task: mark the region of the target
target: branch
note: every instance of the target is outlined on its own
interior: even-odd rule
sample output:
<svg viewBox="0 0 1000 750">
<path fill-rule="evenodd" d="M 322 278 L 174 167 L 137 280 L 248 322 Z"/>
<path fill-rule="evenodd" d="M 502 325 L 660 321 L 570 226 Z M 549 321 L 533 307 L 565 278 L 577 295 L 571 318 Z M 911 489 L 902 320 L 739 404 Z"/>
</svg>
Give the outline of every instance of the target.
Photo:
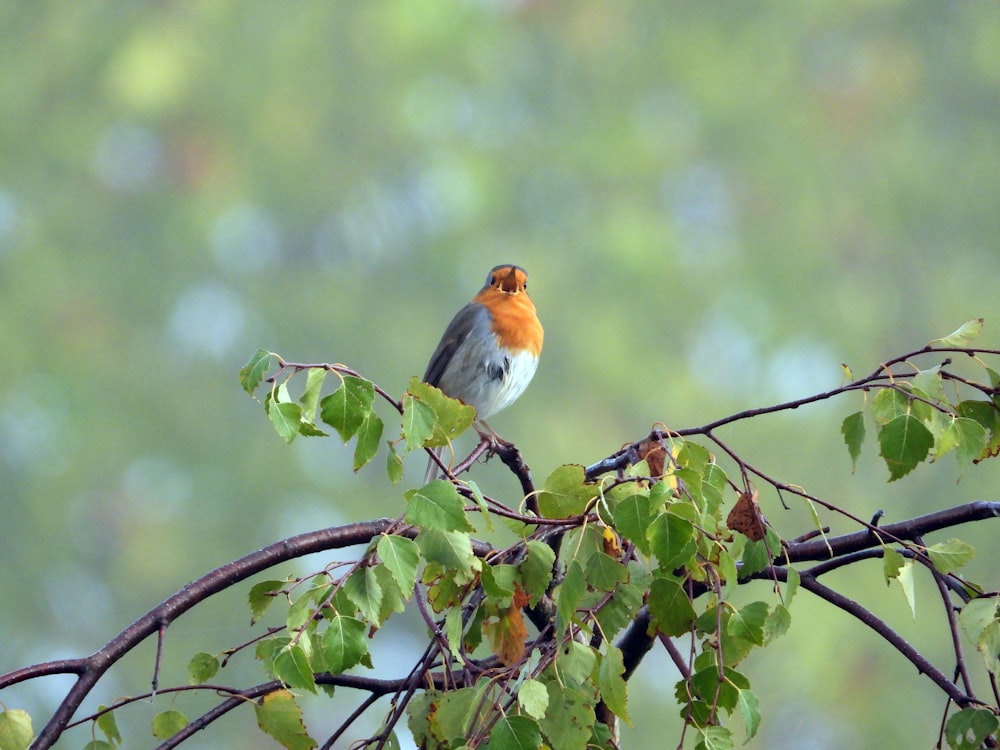
<svg viewBox="0 0 1000 750">
<path fill-rule="evenodd" d="M 864 391 L 887 382 L 891 388 L 895 380 L 906 377 L 912 373 L 894 373 L 892 368 L 918 356 L 939 353 L 943 354 L 960 353 L 973 357 L 981 354 L 1000 355 L 1000 350 L 951 347 L 935 347 L 929 345 L 894 358 L 882 364 L 866 377 L 824 392 L 778 404 L 745 410 L 719 419 L 700 427 L 671 430 L 653 429 L 646 439 L 659 441 L 673 437 L 683 437 L 695 435 L 706 435 L 723 426 L 769 414 L 797 409 L 803 406 L 827 400 L 849 392 Z M 612 471 L 618 471 L 637 461 L 637 450 L 642 441 L 638 441 L 585 468 L 585 474 L 591 480 L 603 474 Z M 942 372 L 942 376 L 966 384 L 991 396 L 996 394 L 996 390 L 958 378 Z"/>
<path fill-rule="evenodd" d="M 913 540 L 925 534 L 971 522 L 1000 517 L 1000 501 L 976 501 L 931 513 L 911 519 L 881 526 L 874 532 L 868 529 L 830 538 L 817 538 L 802 542 L 788 543 L 785 549 L 787 561 L 791 563 L 812 560 L 822 560 L 881 545 L 884 541 L 878 537 L 900 540 Z"/>
<path fill-rule="evenodd" d="M 161 627 L 171 623 L 200 602 L 274 565 L 313 553 L 368 543 L 374 537 L 387 531 L 397 524 L 398 520 L 385 518 L 310 532 L 279 541 L 216 569 L 189 584 L 135 621 L 89 657 L 49 662 L 25 668 L 0 676 L 0 689 L 40 676 L 55 674 L 77 674 L 78 678 L 36 739 L 34 747 L 39 750 L 51 747 L 70 721 L 83 701 L 102 677 L 117 661 L 151 635 L 158 633 Z M 477 555 L 485 556 L 494 548 L 479 541 L 473 545 Z M 418 532 L 415 528 L 398 530 L 401 535 L 412 537 Z"/>
<path fill-rule="evenodd" d="M 981 702 L 962 692 L 959 687 L 882 620 L 856 602 L 821 583 L 808 572 L 800 574 L 800 586 L 848 613 L 874 631 L 895 648 L 916 667 L 919 672 L 929 677 L 950 699 L 963 708 Z M 787 568 L 775 568 L 769 573 L 780 580 L 786 580 Z"/>
<path fill-rule="evenodd" d="M 772 580 L 777 570 L 782 571 L 781 580 L 785 579 L 784 569 L 791 563 L 819 560 L 825 561 L 799 574 L 814 580 L 820 575 L 836 568 L 881 554 L 881 550 L 874 550 L 884 542 L 870 529 L 834 537 L 813 539 L 807 541 L 786 543 L 782 554 L 774 559 L 770 568 L 740 581 L 741 586 L 753 580 Z M 917 541 L 923 534 L 970 522 L 1000 517 L 1000 502 L 977 501 L 882 527 L 877 531 L 893 538 Z M 623 652 L 626 679 L 632 674 L 652 646 L 653 638 L 648 632 L 651 618 L 647 607 L 643 606 L 633 621 L 620 636 L 616 644 Z M 703 586 L 691 589 L 692 598 L 696 598 L 709 590 Z"/>
</svg>

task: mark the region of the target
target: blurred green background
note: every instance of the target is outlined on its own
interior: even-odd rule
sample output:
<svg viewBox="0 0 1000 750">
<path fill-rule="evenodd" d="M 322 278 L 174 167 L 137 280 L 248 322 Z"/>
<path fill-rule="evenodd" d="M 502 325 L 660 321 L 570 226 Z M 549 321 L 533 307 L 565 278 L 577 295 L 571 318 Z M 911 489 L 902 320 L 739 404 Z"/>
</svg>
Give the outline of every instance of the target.
<svg viewBox="0 0 1000 750">
<path fill-rule="evenodd" d="M 423 368 L 444 326 L 498 262 L 524 265 L 547 333 L 541 367 L 528 393 L 492 425 L 519 445 L 539 480 L 562 462 L 595 462 L 659 421 L 678 428 L 833 387 L 845 361 L 861 375 L 978 315 L 988 319 L 983 344 L 997 347 L 1000 209 L 1000 5 L 977 2 L 503 2 L 59 2 L 0 1 L 0 348 L 7 363 L 0 401 L 0 673 L 39 660 L 86 655 L 186 581 L 288 534 L 401 511 L 401 488 L 386 486 L 382 457 L 357 477 L 350 472 L 351 451 L 332 438 L 284 445 L 236 381 L 237 370 L 258 346 L 295 360 L 345 362 L 398 395 Z M 944 703 L 931 684 L 855 622 L 800 593 L 789 635 L 745 664 L 765 713 L 756 748 L 925 747 L 933 744 Z M 959 474 L 951 459 L 890 485 L 870 442 L 854 477 L 838 426 L 859 400 L 845 400 L 742 425 L 720 435 L 758 467 L 866 517 L 882 507 L 892 521 L 972 499 L 997 499 L 995 461 Z M 832 575 L 828 582 L 872 607 L 950 672 L 947 635 L 932 586 L 919 580 L 916 623 L 875 562 Z M 247 638 L 246 586 L 179 621 L 167 638 L 163 684 L 183 682 L 186 659 L 197 650 L 217 651 Z M 679 733 L 672 667 L 656 650 L 631 683 L 631 747 L 674 747 Z M 189 746 L 274 747 L 245 712 L 235 712 Z M 50 677 L 0 694 L 6 706 L 29 708 L 38 728 L 69 681 Z M 375 654 L 380 676 L 404 674 L 422 636 L 403 620 Z M 138 652 L 88 706 L 149 688 L 152 648 Z M 957 530 L 980 549 L 969 576 L 996 590 L 995 527 Z M 785 537 L 809 530 L 808 514 L 761 488 L 763 509 Z M 151 715 L 174 704 L 162 696 L 119 718 L 129 747 L 146 746 Z M 320 738 L 358 702 L 344 690 L 335 702 L 309 703 L 309 725 Z M 515 483 L 492 464 L 473 473 L 485 491 L 514 500 Z M 248 657 L 219 680 L 262 679 Z M 329 555 L 280 572 L 319 570 Z M 407 479 L 419 481 L 424 461 L 412 458 Z M 60 746 L 85 745 L 85 728 Z M 825 513 L 835 532 L 851 527 Z"/>
</svg>

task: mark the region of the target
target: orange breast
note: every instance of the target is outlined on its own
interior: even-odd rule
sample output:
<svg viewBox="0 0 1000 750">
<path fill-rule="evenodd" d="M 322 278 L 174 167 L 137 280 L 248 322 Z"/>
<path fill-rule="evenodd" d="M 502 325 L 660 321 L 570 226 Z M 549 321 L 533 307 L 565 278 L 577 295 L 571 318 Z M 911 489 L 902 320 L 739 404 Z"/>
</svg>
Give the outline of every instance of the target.
<svg viewBox="0 0 1000 750">
<path fill-rule="evenodd" d="M 486 289 L 494 294 L 483 294 L 479 300 L 492 314 L 492 328 L 500 344 L 506 348 L 515 351 L 529 350 L 536 358 L 540 355 L 543 342 L 543 329 L 537 316 L 534 304 L 525 292 L 511 294 Z"/>
</svg>

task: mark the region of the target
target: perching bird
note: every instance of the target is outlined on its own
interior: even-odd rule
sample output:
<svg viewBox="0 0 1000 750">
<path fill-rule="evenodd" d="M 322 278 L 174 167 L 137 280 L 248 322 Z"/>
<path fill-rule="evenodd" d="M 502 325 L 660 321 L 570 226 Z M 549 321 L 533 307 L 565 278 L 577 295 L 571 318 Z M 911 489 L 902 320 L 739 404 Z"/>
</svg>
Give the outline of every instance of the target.
<svg viewBox="0 0 1000 750">
<path fill-rule="evenodd" d="M 457 313 L 448 326 L 427 367 L 423 380 L 439 388 L 446 394 L 476 408 L 478 421 L 489 434 L 496 435 L 484 420 L 511 404 L 522 394 L 535 373 L 543 342 L 543 331 L 533 303 L 527 293 L 527 274 L 520 266 L 505 264 L 494 267 L 487 276 L 485 285 L 472 300 Z M 430 458 L 425 481 L 433 480 L 438 472 L 437 464 Z"/>
</svg>

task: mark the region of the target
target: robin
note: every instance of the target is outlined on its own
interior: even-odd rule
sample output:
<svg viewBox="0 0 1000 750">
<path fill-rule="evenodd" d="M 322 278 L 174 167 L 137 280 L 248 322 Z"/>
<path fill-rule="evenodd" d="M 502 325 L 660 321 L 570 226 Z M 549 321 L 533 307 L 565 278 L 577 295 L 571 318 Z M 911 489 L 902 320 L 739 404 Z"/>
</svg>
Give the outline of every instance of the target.
<svg viewBox="0 0 1000 750">
<path fill-rule="evenodd" d="M 527 293 L 527 274 L 521 267 L 509 264 L 495 266 L 487 275 L 485 284 L 475 297 L 457 313 L 450 323 L 430 360 L 423 378 L 426 383 L 439 388 L 447 395 L 475 407 L 481 435 L 497 438 L 496 434 L 484 420 L 511 404 L 522 394 L 535 373 L 543 342 L 543 331 L 533 303 Z M 434 460 L 430 458 L 425 481 L 434 479 L 438 471 Z"/>
</svg>

